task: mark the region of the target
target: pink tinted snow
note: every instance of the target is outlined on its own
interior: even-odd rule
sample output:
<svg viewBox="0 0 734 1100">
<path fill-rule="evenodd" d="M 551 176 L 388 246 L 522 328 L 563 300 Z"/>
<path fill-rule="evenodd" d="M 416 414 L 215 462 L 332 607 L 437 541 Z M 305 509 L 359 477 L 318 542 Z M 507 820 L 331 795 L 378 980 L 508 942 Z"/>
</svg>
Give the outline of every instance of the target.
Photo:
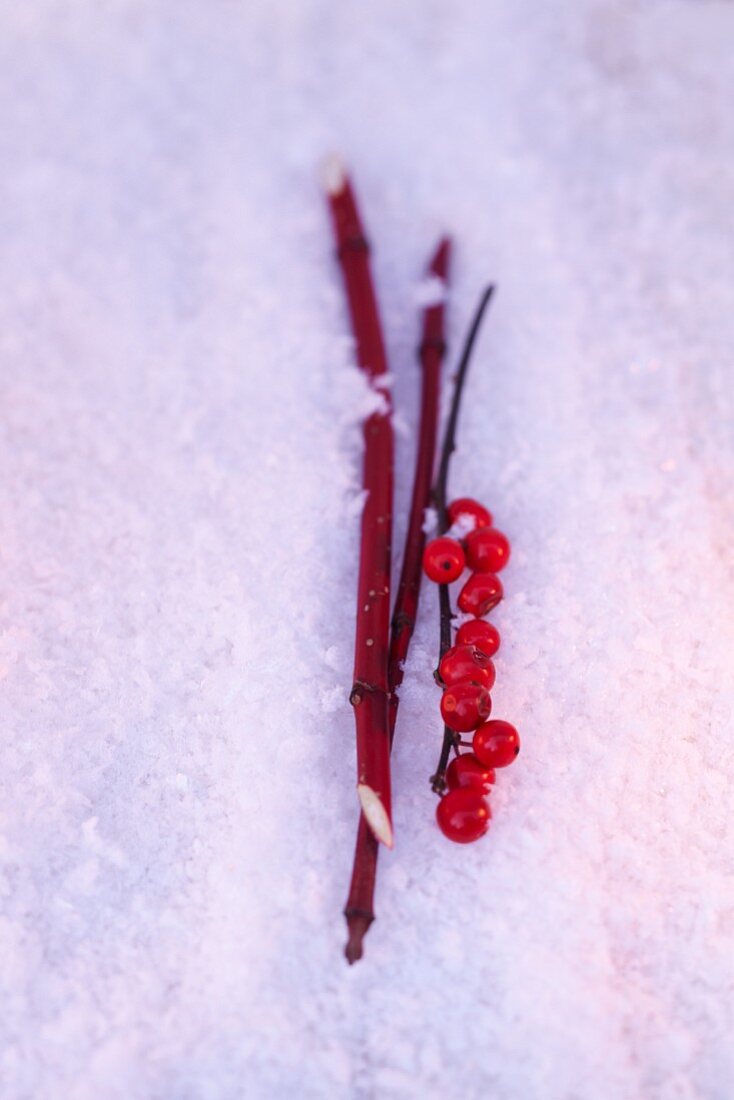
<svg viewBox="0 0 734 1100">
<path fill-rule="evenodd" d="M 731 272 L 734 5 L 722 2 L 421 3 L 342 5 L 313 0 L 277 4 L 107 3 L 8 6 L 2 20 L 0 342 L 2 473 L 0 908 L 3 1099 L 238 1098 L 323 1097 L 437 1097 L 450 1087 L 467 1098 L 727 1098 L 731 1092 L 734 907 L 730 877 L 734 621 L 731 534 L 734 497 Z M 419 275 L 428 246 L 447 227 L 458 244 L 450 314 L 453 351 L 482 284 L 496 279 L 499 293 L 472 368 L 452 491 L 485 499 L 512 543 L 493 713 L 519 724 L 524 752 L 496 786 L 490 835 L 463 851 L 437 833 L 428 782 L 441 735 L 433 692 L 437 611 L 427 590 L 403 688 L 394 770 L 395 852 L 384 859 L 367 958 L 350 973 L 341 958 L 343 897 L 354 837 L 353 736 L 349 702 L 358 511 L 361 413 L 373 399 L 356 372 L 316 167 L 337 146 L 353 170 L 369 220 L 400 416 L 416 424 Z M 398 436 L 396 546 L 401 544 L 414 444 Z"/>
</svg>

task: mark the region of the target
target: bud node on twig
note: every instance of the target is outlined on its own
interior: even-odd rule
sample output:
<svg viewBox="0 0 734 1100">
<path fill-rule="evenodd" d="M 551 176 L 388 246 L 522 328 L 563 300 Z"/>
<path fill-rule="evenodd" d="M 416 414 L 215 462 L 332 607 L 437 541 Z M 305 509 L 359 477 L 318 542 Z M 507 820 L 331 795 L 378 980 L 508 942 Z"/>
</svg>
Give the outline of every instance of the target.
<svg viewBox="0 0 734 1100">
<path fill-rule="evenodd" d="M 423 340 L 419 346 L 418 351 L 419 357 L 423 357 L 428 351 L 436 351 L 441 357 L 445 354 L 446 348 L 446 342 L 440 338 L 428 338 Z"/>
<path fill-rule="evenodd" d="M 369 254 L 370 250 L 369 242 L 364 236 L 356 235 L 350 235 L 341 243 L 336 251 L 337 256 L 341 258 L 350 253 L 364 253 Z"/>
</svg>

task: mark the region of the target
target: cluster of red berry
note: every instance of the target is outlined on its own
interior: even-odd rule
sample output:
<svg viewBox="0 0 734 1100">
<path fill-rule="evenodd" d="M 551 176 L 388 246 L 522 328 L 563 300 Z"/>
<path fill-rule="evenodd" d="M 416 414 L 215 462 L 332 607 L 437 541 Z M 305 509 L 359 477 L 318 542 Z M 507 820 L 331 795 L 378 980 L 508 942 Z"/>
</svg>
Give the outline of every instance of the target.
<svg viewBox="0 0 734 1100">
<path fill-rule="evenodd" d="M 453 646 L 442 655 L 437 672 L 437 680 L 442 687 L 441 712 L 444 723 L 454 734 L 455 757 L 446 769 L 442 795 L 437 808 L 437 822 L 445 836 L 456 842 L 467 843 L 479 838 L 488 830 L 491 813 L 487 795 L 495 780 L 495 768 L 510 765 L 519 753 L 519 737 L 516 728 L 502 720 L 488 720 L 491 712 L 490 694 L 496 675 L 492 658 L 500 647 L 500 637 L 495 625 L 482 620 L 503 598 L 503 586 L 496 573 L 504 567 L 510 556 L 510 546 L 506 537 L 492 526 L 492 517 L 486 508 L 469 497 L 451 502 L 447 510 L 450 529 L 456 529 L 461 537 L 442 536 L 427 543 L 422 564 L 426 575 L 438 584 L 447 584 L 459 579 L 466 567 L 473 571 L 458 595 L 458 609 L 475 617 L 459 626 Z M 473 741 L 464 743 L 459 735 L 473 731 Z M 473 751 L 461 754 L 458 747 L 470 746 Z"/>
</svg>

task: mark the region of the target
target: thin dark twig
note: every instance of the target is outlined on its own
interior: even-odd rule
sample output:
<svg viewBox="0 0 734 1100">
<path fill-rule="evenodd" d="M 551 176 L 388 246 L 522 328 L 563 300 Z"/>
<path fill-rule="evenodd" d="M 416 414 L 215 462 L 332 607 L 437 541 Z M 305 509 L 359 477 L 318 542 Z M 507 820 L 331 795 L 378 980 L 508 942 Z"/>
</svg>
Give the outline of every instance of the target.
<svg viewBox="0 0 734 1100">
<path fill-rule="evenodd" d="M 453 616 L 451 608 L 449 586 L 443 583 L 439 588 L 440 628 L 440 640 L 439 663 L 447 651 L 451 646 L 451 624 Z"/>
<path fill-rule="evenodd" d="M 453 396 L 443 440 L 439 469 L 433 496 L 438 514 L 438 534 L 443 534 L 448 530 L 447 495 L 447 486 L 450 461 L 456 446 L 456 433 L 459 411 L 468 369 L 474 347 L 484 315 L 495 289 L 493 285 L 489 285 L 482 294 L 466 339 L 455 377 Z M 453 616 L 448 585 L 439 585 L 440 622 L 440 638 L 439 661 L 451 646 L 451 624 Z M 432 790 L 441 795 L 445 789 L 445 774 L 451 750 L 457 744 L 457 734 L 445 725 L 441 752 L 436 772 L 431 778 Z"/>
<path fill-rule="evenodd" d="M 445 430 L 437 479 L 434 494 L 438 515 L 439 534 L 443 534 L 448 528 L 448 522 L 446 496 L 449 466 L 451 457 L 456 445 L 455 438 L 459 412 L 465 381 L 474 346 L 485 311 L 491 299 L 495 289 L 493 285 L 489 285 L 482 294 L 467 337 L 456 374 L 452 402 Z"/>
</svg>

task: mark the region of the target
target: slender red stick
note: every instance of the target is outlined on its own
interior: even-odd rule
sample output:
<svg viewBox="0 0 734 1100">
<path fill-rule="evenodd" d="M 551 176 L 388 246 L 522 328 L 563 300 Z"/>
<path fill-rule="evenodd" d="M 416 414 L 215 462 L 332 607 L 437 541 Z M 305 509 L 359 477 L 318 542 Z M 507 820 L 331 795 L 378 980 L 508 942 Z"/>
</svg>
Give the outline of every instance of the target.
<svg viewBox="0 0 734 1100">
<path fill-rule="evenodd" d="M 394 735 L 399 699 L 397 690 L 403 679 L 403 669 L 415 623 L 422 576 L 422 557 L 425 540 L 423 528 L 425 510 L 429 503 L 436 447 L 441 366 L 444 353 L 444 303 L 442 299 L 425 309 L 419 357 L 422 367 L 420 424 L 411 506 L 400 578 L 393 617 L 388 672 L 390 691 L 389 723 L 391 745 Z M 364 819 L 360 814 L 350 890 L 345 910 L 348 932 L 345 954 L 351 965 L 362 956 L 362 941 L 374 918 L 374 899 L 378 854 L 378 845 Z M 450 252 L 450 241 L 442 239 L 428 269 L 430 275 L 446 283 Z"/>
<path fill-rule="evenodd" d="M 445 317 L 444 297 L 425 309 L 419 356 L 422 368 L 421 410 L 417 453 L 410 513 L 401 571 L 392 623 L 389 658 L 390 710 L 390 733 L 393 738 L 399 698 L 397 692 L 403 680 L 403 668 L 415 624 L 422 577 L 422 559 L 425 542 L 424 523 L 426 509 L 430 501 L 436 447 L 441 367 L 445 351 L 444 323 Z M 428 274 L 446 286 L 451 242 L 443 238 L 428 268 Z"/>
<path fill-rule="evenodd" d="M 325 182 L 352 323 L 358 363 L 381 401 L 379 406 L 364 422 L 363 487 L 367 495 L 362 516 L 353 686 L 349 697 L 355 713 L 358 782 L 357 791 L 364 816 L 377 839 L 392 848 L 389 721 L 388 716 L 388 659 L 393 471 L 393 437 L 390 393 L 386 384 L 387 362 L 369 261 L 369 248 L 360 219 L 352 187 L 340 163 L 332 160 L 327 167 Z"/>
</svg>

